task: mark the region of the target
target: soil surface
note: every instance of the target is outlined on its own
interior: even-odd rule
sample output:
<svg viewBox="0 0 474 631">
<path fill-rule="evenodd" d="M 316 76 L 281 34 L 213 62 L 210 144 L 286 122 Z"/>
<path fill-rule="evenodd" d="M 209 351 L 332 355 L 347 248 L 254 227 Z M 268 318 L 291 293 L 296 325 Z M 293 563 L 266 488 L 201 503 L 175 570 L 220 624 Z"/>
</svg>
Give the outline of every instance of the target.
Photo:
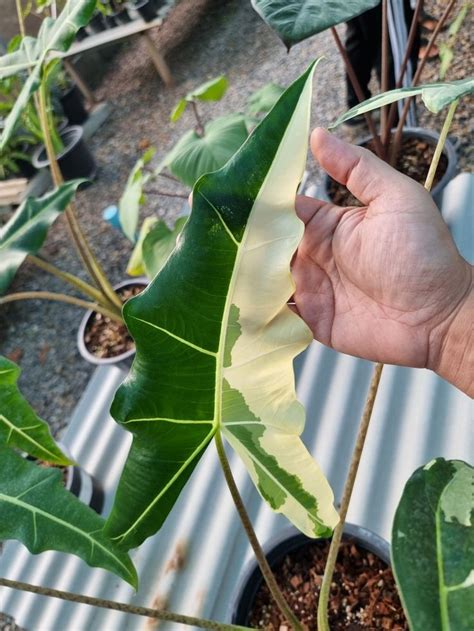
<svg viewBox="0 0 474 631">
<path fill-rule="evenodd" d="M 424 184 L 435 149 L 435 146 L 424 140 L 413 137 L 408 137 L 403 140 L 401 149 L 397 158 L 396 166 L 397 170 L 412 178 L 420 184 Z M 343 206 L 362 206 L 362 204 L 350 193 L 346 187 L 331 179 L 329 181 L 329 195 L 331 199 L 335 204 Z M 448 164 L 446 156 L 442 153 L 436 172 L 432 188 L 434 188 L 441 179 L 446 171 Z M 363 145 L 375 153 L 372 141 Z"/>
<path fill-rule="evenodd" d="M 328 611 L 331 631 L 360 631 L 370 629 L 409 630 L 398 595 L 392 571 L 381 559 L 347 539 L 341 545 L 332 584 Z M 275 577 L 294 613 L 309 631 L 317 631 L 316 614 L 320 588 L 330 542 L 309 543 L 310 544 L 286 556 L 282 564 L 274 569 Z M 289 631 L 290 627 L 283 618 L 272 599 L 267 586 L 263 583 L 256 596 L 249 622 L 252 627 L 273 631 Z"/>
<path fill-rule="evenodd" d="M 92 354 L 99 358 L 111 358 L 122 354 L 134 348 L 134 342 L 129 334 L 125 324 L 116 321 L 105 315 L 95 312 L 91 317 L 86 327 L 84 339 L 87 350 Z M 135 285 L 137 286 L 128 287 L 117 290 L 117 293 L 124 304 L 129 299 L 137 295 L 144 289 L 144 285 Z"/>
</svg>

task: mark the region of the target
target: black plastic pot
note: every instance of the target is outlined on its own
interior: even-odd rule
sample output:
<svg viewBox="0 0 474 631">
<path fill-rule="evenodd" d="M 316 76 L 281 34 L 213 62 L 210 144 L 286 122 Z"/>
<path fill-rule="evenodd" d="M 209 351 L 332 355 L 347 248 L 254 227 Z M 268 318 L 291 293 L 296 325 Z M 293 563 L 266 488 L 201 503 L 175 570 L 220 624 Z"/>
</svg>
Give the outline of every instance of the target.
<svg viewBox="0 0 474 631">
<path fill-rule="evenodd" d="M 114 28 L 117 26 L 117 22 L 116 17 L 114 14 L 110 14 L 105 16 L 105 23 L 108 29 Z"/>
<path fill-rule="evenodd" d="M 458 158 L 456 150 L 450 140 L 447 139 L 442 153 L 447 157 L 447 169 L 441 180 L 437 184 L 431 191 L 432 196 L 438 204 L 441 198 L 441 193 L 448 183 L 454 178 L 457 173 L 457 166 Z M 439 138 L 439 134 L 423 128 L 413 127 L 405 127 L 403 133 L 403 137 L 415 137 L 426 141 L 436 147 Z M 329 192 L 329 184 L 331 179 L 326 173 L 323 179 L 324 191 L 328 200 L 330 199 Z M 369 142 L 373 136 L 367 136 L 358 141 L 357 145 L 362 146 Z"/>
<path fill-rule="evenodd" d="M 124 7 L 118 11 L 114 16 L 117 24 L 126 24 L 131 22 L 131 18 L 126 7 Z"/>
<path fill-rule="evenodd" d="M 106 358 L 102 358 L 92 354 L 87 348 L 84 339 L 87 326 L 94 312 L 91 310 L 87 310 L 82 319 L 78 330 L 77 339 L 77 344 L 79 352 L 84 359 L 90 363 L 96 365 L 115 365 L 128 371 L 135 355 L 135 348 L 114 357 Z M 139 277 L 130 279 L 114 285 L 115 290 L 130 286 L 143 285 L 145 288 L 148 284 L 148 279 L 144 277 Z"/>
<path fill-rule="evenodd" d="M 80 178 L 85 178 L 91 180 L 95 179 L 97 168 L 94 158 L 83 140 L 83 129 L 79 126 L 70 126 L 60 133 L 64 146 L 64 150 L 59 154 L 57 158 L 59 166 L 65 180 Z M 33 165 L 38 169 L 44 168 L 49 166 L 49 161 L 46 155 L 46 151 L 44 147 L 39 147 L 34 153 L 32 161 Z"/>
<path fill-rule="evenodd" d="M 20 175 L 28 179 L 32 178 L 36 174 L 37 170 L 32 164 L 31 160 L 21 159 L 17 159 L 17 165 L 20 171 Z"/>
<path fill-rule="evenodd" d="M 69 89 L 61 94 L 59 98 L 64 114 L 71 125 L 80 125 L 88 119 L 88 113 L 84 105 L 83 95 L 77 86 L 74 83 Z"/>
<path fill-rule="evenodd" d="M 96 13 L 90 21 L 88 25 L 88 29 L 93 33 L 99 33 L 106 30 L 106 25 L 104 17 L 101 13 Z"/>
<path fill-rule="evenodd" d="M 157 9 L 153 0 L 138 0 L 134 5 L 136 9 L 143 19 L 148 22 L 153 21 L 156 17 Z"/>
<path fill-rule="evenodd" d="M 236 596 L 229 608 L 228 620 L 237 625 L 249 626 L 249 617 L 253 607 L 254 601 L 262 583 L 263 579 L 260 569 L 253 558 L 244 571 L 243 575 L 236 592 Z M 272 570 L 284 561 L 285 556 L 305 546 L 318 544 L 318 540 L 308 538 L 297 530 L 291 527 L 269 542 L 264 548 L 265 554 Z M 370 530 L 351 524 L 346 524 L 344 530 L 344 537 L 348 537 L 355 541 L 359 546 L 373 553 L 385 562 L 390 565 L 390 549 L 388 543 Z M 326 540 L 320 540 L 323 544 Z"/>
<path fill-rule="evenodd" d="M 75 37 L 77 41 L 81 41 L 87 38 L 88 37 L 88 33 L 85 27 L 81 27 L 76 33 L 76 35 Z"/>
</svg>

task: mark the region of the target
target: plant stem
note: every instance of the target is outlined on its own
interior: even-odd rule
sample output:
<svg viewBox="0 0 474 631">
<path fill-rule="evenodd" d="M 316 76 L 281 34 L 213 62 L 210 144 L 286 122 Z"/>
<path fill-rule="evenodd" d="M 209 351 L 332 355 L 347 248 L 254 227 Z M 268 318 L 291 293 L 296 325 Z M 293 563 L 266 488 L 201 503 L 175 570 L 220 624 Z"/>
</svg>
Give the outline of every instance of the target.
<svg viewBox="0 0 474 631">
<path fill-rule="evenodd" d="M 205 129 L 203 123 L 198 111 L 197 105 L 194 100 L 191 100 L 190 102 L 192 106 L 193 111 L 196 121 L 196 125 L 195 130 L 198 136 L 202 137 L 203 135 L 204 137 Z"/>
<path fill-rule="evenodd" d="M 21 4 L 21 0 L 15 0 L 16 4 L 16 10 L 17 14 L 20 33 L 21 37 L 25 37 L 25 28 L 24 24 L 22 8 Z"/>
<path fill-rule="evenodd" d="M 430 166 L 424 186 L 429 191 L 431 190 L 438 165 L 444 146 L 454 115 L 456 109 L 459 102 L 459 98 L 451 103 L 446 116 Z"/>
<path fill-rule="evenodd" d="M 236 484 L 226 455 L 219 429 L 215 435 L 215 441 L 219 459 L 225 478 L 227 484 L 247 537 L 252 548 L 264 579 L 270 591 L 280 610 L 295 631 L 302 631 L 302 626 L 288 605 L 278 585 L 258 540 L 244 505 Z"/>
<path fill-rule="evenodd" d="M 187 199 L 188 195 L 186 194 L 169 192 L 157 189 L 149 189 L 144 192 L 147 194 L 154 194 L 169 197 L 174 197 L 178 198 Z"/>
<path fill-rule="evenodd" d="M 387 0 L 382 0 L 382 35 L 381 58 L 381 89 L 383 93 L 389 90 L 389 52 L 388 13 Z M 381 107 L 381 120 L 380 135 L 383 139 L 386 135 L 388 119 L 388 106 Z"/>
<path fill-rule="evenodd" d="M 89 302 L 79 298 L 65 294 L 46 291 L 27 291 L 5 295 L 7 296 L 0 297 L 0 305 L 22 300 L 37 299 L 48 300 L 62 302 L 73 305 L 92 310 L 110 318 L 116 322 L 123 323 L 122 318 L 107 308 L 95 303 Z"/>
<path fill-rule="evenodd" d="M 383 367 L 382 363 L 376 363 L 361 421 L 358 431 L 349 469 L 343 492 L 340 509 L 340 521 L 334 530 L 329 550 L 322 584 L 319 596 L 317 618 L 318 631 L 330 631 L 328 620 L 328 603 L 331 585 L 338 552 L 345 524 L 346 517 L 366 437 L 370 422 Z"/>
<path fill-rule="evenodd" d="M 77 221 L 74 210 L 74 205 L 70 204 L 66 209 L 65 213 L 70 229 L 71 235 L 84 265 L 89 274 L 104 294 L 104 299 L 121 310 L 121 302 L 105 275 L 100 265 L 93 254 Z M 63 178 L 57 161 L 52 142 L 47 116 L 47 91 L 43 80 L 40 85 L 38 102 L 40 119 L 44 138 L 45 146 L 51 170 L 52 178 L 55 186 L 60 186 L 63 182 Z"/>
<path fill-rule="evenodd" d="M 344 62 L 346 71 L 353 88 L 359 101 L 360 102 L 364 101 L 365 97 L 355 72 L 353 68 L 344 46 L 341 41 L 335 27 L 331 27 L 331 31 L 336 44 Z M 374 141 L 374 145 L 377 155 L 382 159 L 384 159 L 384 150 L 371 115 L 369 111 L 365 116 L 369 129 Z"/>
<path fill-rule="evenodd" d="M 456 0 L 449 0 L 449 2 L 429 40 L 424 57 L 422 59 L 419 64 L 412 82 L 412 87 L 418 85 L 422 72 L 427 61 L 431 50 L 439 33 L 443 27 L 450 13 L 456 2 Z M 396 130 L 390 155 L 390 164 L 393 166 L 396 162 L 397 157 L 400 149 L 402 139 L 403 129 L 408 113 L 412 97 L 406 99 Z"/>
<path fill-rule="evenodd" d="M 417 0 L 411 23 L 404 55 L 395 87 L 397 89 L 401 87 L 408 63 L 412 52 L 418 29 L 418 25 L 419 17 L 423 7 L 424 0 Z M 387 152 L 390 142 L 391 130 L 395 121 L 395 118 L 397 110 L 397 102 L 393 102 L 390 107 L 387 126 L 385 131 L 385 135 L 382 135 L 382 142 Z"/>
<path fill-rule="evenodd" d="M 113 311 L 117 311 L 117 316 L 121 316 L 120 310 L 116 310 L 115 305 L 111 305 L 107 302 L 104 302 L 104 295 L 96 288 L 74 275 L 64 271 L 58 268 L 54 265 L 34 255 L 30 254 L 27 258 L 27 260 L 41 269 L 51 274 L 73 286 L 76 289 L 86 295 L 105 308 L 109 308 Z"/>
<path fill-rule="evenodd" d="M 161 172 L 157 174 L 157 175 L 178 183 L 179 183 L 179 180 L 177 178 L 170 174 L 162 172 Z"/>
<path fill-rule="evenodd" d="M 249 627 L 221 623 L 210 620 L 175 613 L 162 609 L 155 609 L 114 601 L 87 596 L 66 591 L 43 587 L 4 578 L 0 578 L 0 586 L 30 592 L 36 594 L 57 598 L 70 602 L 77 603 L 138 615 L 191 626 L 197 626 L 204 629 L 208 629 L 218 631 L 251 631 Z"/>
</svg>

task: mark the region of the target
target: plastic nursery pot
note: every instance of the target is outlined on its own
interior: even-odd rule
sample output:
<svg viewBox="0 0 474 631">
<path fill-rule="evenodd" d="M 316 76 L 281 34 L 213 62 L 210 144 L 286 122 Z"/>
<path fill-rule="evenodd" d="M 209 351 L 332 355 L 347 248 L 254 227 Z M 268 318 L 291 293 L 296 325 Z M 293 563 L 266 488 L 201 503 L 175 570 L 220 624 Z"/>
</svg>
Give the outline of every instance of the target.
<svg viewBox="0 0 474 631">
<path fill-rule="evenodd" d="M 91 180 L 95 179 L 97 168 L 94 158 L 92 154 L 83 140 L 83 129 L 79 126 L 70 126 L 59 133 L 64 144 L 64 150 L 56 157 L 62 174 L 65 180 L 80 178 L 85 178 Z M 32 163 L 38 169 L 44 168 L 49 166 L 49 161 L 46 155 L 46 151 L 44 147 L 39 147 L 33 156 Z"/>
<path fill-rule="evenodd" d="M 457 173 L 457 164 L 458 158 L 456 150 L 450 140 L 446 139 L 443 153 L 447 160 L 447 165 L 445 173 L 437 184 L 433 188 L 431 193 L 436 203 L 440 202 L 442 190 L 446 187 L 450 180 L 454 178 Z M 439 134 L 423 128 L 413 127 L 404 127 L 403 134 L 403 138 L 417 138 L 425 141 L 435 147 L 439 138 Z M 331 178 L 326 173 L 323 182 L 325 193 L 328 199 L 331 199 L 329 191 Z M 362 146 L 368 143 L 373 138 L 367 135 L 355 144 Z"/>
<path fill-rule="evenodd" d="M 227 619 L 238 625 L 250 626 L 250 617 L 254 604 L 255 598 L 261 586 L 263 579 L 260 569 L 255 559 L 252 559 L 245 569 L 236 591 L 235 599 L 231 602 Z M 287 555 L 295 552 L 308 545 L 316 545 L 318 540 L 307 537 L 293 527 L 286 529 L 264 547 L 266 557 L 272 570 L 283 562 Z M 369 530 L 356 525 L 345 523 L 344 537 L 349 537 L 360 547 L 376 555 L 389 566 L 390 564 L 390 548 L 388 543 L 378 535 Z"/>
<path fill-rule="evenodd" d="M 92 18 L 88 24 L 88 29 L 93 33 L 99 33 L 106 30 L 106 25 L 104 17 L 101 13 L 97 12 Z"/>
<path fill-rule="evenodd" d="M 88 37 L 88 33 L 85 27 L 81 27 L 76 33 L 75 39 L 78 41 L 81 41 L 87 38 Z"/>
<path fill-rule="evenodd" d="M 126 7 L 124 7 L 117 11 L 114 15 L 117 24 L 126 24 L 131 22 L 131 18 Z"/>
<path fill-rule="evenodd" d="M 109 29 L 113 28 L 117 26 L 117 22 L 115 14 L 109 14 L 104 17 L 106 26 Z"/>
<path fill-rule="evenodd" d="M 80 125 L 87 120 L 88 116 L 89 116 L 87 110 L 85 109 L 83 95 L 77 86 L 74 83 L 69 89 L 61 94 L 59 98 L 64 114 L 71 125 Z"/>
<path fill-rule="evenodd" d="M 157 9 L 153 0 L 137 0 L 134 5 L 135 8 L 143 19 L 147 22 L 153 21 L 156 17 Z"/>
<path fill-rule="evenodd" d="M 87 310 L 82 319 L 78 330 L 77 339 L 77 344 L 79 352 L 84 359 L 90 363 L 96 365 L 114 365 L 128 371 L 133 361 L 135 353 L 135 347 L 123 353 L 110 357 L 100 357 L 90 352 L 86 345 L 85 338 L 86 331 L 94 314 L 93 310 Z M 114 289 L 117 290 L 128 287 L 140 286 L 147 287 L 149 280 L 145 277 L 139 277 L 130 279 L 114 285 Z"/>
</svg>

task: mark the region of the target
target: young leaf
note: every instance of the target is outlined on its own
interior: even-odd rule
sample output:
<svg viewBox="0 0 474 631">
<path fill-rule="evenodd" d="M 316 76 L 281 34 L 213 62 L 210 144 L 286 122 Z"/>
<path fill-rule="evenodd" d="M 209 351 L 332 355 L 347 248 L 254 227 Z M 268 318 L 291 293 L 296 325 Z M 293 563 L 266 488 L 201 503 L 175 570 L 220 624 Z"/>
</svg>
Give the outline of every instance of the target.
<svg viewBox="0 0 474 631">
<path fill-rule="evenodd" d="M 154 148 L 150 148 L 135 164 L 128 178 L 126 186 L 119 201 L 119 219 L 123 232 L 132 243 L 136 243 L 136 232 L 138 223 L 140 206 L 143 202 L 143 188 L 150 178 L 152 176 L 142 169 L 152 158 L 155 152 Z"/>
<path fill-rule="evenodd" d="M 35 457 L 54 464 L 67 465 L 72 462 L 65 456 L 57 446 L 50 433 L 48 424 L 39 418 L 31 407 L 21 394 L 17 384 L 21 371 L 17 365 L 4 357 L 0 355 L 0 444 L 18 448 Z"/>
<path fill-rule="evenodd" d="M 111 410 L 115 419 L 135 435 L 105 532 L 125 548 L 133 548 L 159 529 L 215 432 L 222 432 L 244 461 L 260 493 L 273 509 L 282 513 L 309 536 L 327 536 L 338 521 L 329 484 L 299 438 L 304 426 L 304 409 L 295 397 L 293 358 L 308 345 L 313 337 L 305 324 L 286 304 L 294 289 L 289 264 L 305 228 L 294 212 L 295 194 L 305 166 L 314 64 L 284 93 L 276 105 L 231 160 L 221 170 L 201 177 L 194 187 L 192 212 L 182 231 L 175 250 L 147 289 L 138 297 L 126 302 L 123 316 L 136 342 L 137 354 L 129 376 L 117 392 Z"/>
<path fill-rule="evenodd" d="M 35 254 L 42 247 L 49 228 L 68 205 L 72 199 L 77 188 L 84 180 L 73 180 L 63 184 L 59 187 L 40 198 L 28 198 L 22 203 L 10 219 L 0 230 L 0 296 L 6 292 L 18 269 L 28 254 Z"/>
<path fill-rule="evenodd" d="M 158 221 L 155 217 L 146 217 L 144 220 L 140 229 L 139 235 L 128 264 L 126 272 L 131 276 L 141 276 L 145 274 L 145 270 L 143 258 L 143 243 L 145 238 L 152 228 Z"/>
<path fill-rule="evenodd" d="M 280 37 L 288 49 L 295 44 L 340 23 L 345 22 L 378 5 L 381 0 L 251 0 L 253 7 L 262 18 Z"/>
<path fill-rule="evenodd" d="M 159 272 L 175 247 L 178 238 L 187 220 L 187 217 L 179 217 L 176 221 L 173 229 L 171 231 L 163 220 L 159 220 L 148 233 L 143 242 L 142 252 L 146 276 L 151 280 Z"/>
<path fill-rule="evenodd" d="M 251 116 L 257 116 L 260 114 L 266 114 L 275 104 L 286 88 L 274 83 L 268 83 L 259 90 L 257 91 L 248 99 L 246 111 Z"/>
<path fill-rule="evenodd" d="M 185 97 L 187 101 L 196 99 L 204 101 L 218 101 L 222 99 L 228 87 L 228 79 L 223 75 L 206 82 L 189 93 Z"/>
<path fill-rule="evenodd" d="M 170 116 L 170 119 L 173 123 L 178 121 L 179 120 L 186 109 L 188 102 L 185 98 L 181 98 L 178 102 L 174 108 Z"/>
<path fill-rule="evenodd" d="M 53 468 L 44 468 L 29 462 L 6 447 L 0 445 L 0 540 L 14 539 L 23 543 L 34 555 L 49 549 L 77 555 L 91 566 L 103 568 L 112 572 L 136 588 L 138 580 L 135 569 L 128 555 L 118 549 L 102 532 L 104 520 L 91 509 L 81 502 L 62 486 L 60 469 Z"/>
<path fill-rule="evenodd" d="M 5 121 L 3 130 L 0 140 L 0 150 L 4 149 L 24 108 L 32 95 L 40 86 L 41 68 L 51 50 L 64 52 L 69 49 L 79 28 L 87 24 L 96 6 L 96 0 L 68 0 L 57 19 L 48 18 L 44 19 L 36 39 L 28 36 L 23 39 L 19 48 L 15 51 L 0 58 L 0 79 L 10 76 L 28 68 L 32 69 L 31 73 L 21 90 L 13 108 Z"/>
<path fill-rule="evenodd" d="M 356 116 L 379 108 L 399 100 L 414 96 L 421 95 L 424 102 L 427 108 L 434 113 L 438 113 L 442 109 L 454 101 L 466 95 L 474 93 L 474 78 L 469 78 L 461 80 L 450 82 L 426 84 L 414 87 L 396 89 L 374 96 L 355 106 L 339 117 L 329 128 L 334 128 L 346 121 Z"/>
<path fill-rule="evenodd" d="M 395 515 L 392 533 L 392 559 L 394 572 L 411 631 L 425 631 L 430 628 L 445 631 L 471 631 L 474 627 L 474 469 L 464 462 L 439 458 L 416 471 L 407 482 Z"/>
<path fill-rule="evenodd" d="M 204 174 L 218 169 L 224 165 L 243 143 L 248 135 L 244 117 L 238 113 L 218 118 L 208 123 L 205 127 L 205 132 L 203 136 L 199 136 L 193 129 L 183 135 L 171 151 L 165 157 L 161 166 L 167 166 L 178 179 L 187 186 L 192 187 L 199 177 Z"/>
</svg>

